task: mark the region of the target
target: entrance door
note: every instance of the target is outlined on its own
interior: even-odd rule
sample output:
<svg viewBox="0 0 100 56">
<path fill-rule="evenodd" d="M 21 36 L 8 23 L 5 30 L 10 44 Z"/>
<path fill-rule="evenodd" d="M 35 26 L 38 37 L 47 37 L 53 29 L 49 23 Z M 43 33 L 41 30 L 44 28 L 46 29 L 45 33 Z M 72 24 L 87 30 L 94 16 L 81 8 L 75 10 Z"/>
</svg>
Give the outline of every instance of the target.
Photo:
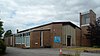
<svg viewBox="0 0 100 56">
<path fill-rule="evenodd" d="M 26 36 L 26 47 L 30 47 L 30 37 L 28 36 Z"/>
<path fill-rule="evenodd" d="M 67 36 L 67 46 L 71 46 L 71 36 Z"/>
</svg>

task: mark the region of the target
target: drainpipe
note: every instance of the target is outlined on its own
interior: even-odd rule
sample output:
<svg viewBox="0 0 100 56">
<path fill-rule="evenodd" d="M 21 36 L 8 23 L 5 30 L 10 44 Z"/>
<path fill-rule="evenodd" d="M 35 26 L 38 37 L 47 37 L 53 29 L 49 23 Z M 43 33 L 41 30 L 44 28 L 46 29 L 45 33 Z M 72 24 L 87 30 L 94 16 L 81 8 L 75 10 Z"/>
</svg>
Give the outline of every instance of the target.
<svg viewBox="0 0 100 56">
<path fill-rule="evenodd" d="M 80 33 L 81 31 L 80 42 L 80 46 L 82 46 L 82 28 L 81 30 Z"/>
</svg>

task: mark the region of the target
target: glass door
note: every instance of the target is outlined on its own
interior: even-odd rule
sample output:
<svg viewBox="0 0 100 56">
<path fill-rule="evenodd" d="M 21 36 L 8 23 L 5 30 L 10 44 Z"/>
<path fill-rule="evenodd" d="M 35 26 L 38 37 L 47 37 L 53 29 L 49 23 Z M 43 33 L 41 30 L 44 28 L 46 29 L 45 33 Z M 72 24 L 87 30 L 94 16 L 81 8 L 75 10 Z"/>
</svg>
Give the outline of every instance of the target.
<svg viewBox="0 0 100 56">
<path fill-rule="evenodd" d="M 40 42 L 40 46 L 43 47 L 43 31 L 41 31 Z"/>
<path fill-rule="evenodd" d="M 25 40 L 26 44 L 26 47 L 30 47 L 30 37 L 28 36 L 26 36 L 26 42 Z"/>
</svg>

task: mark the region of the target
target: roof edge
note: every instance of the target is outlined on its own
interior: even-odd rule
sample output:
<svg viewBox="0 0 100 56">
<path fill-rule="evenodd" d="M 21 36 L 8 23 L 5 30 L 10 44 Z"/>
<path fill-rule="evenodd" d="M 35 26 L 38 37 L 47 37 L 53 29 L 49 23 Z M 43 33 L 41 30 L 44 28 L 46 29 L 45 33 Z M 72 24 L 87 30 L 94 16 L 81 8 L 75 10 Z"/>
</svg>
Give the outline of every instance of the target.
<svg viewBox="0 0 100 56">
<path fill-rule="evenodd" d="M 34 27 L 24 30 L 17 32 L 19 33 L 24 32 L 30 30 L 41 27 L 53 24 L 62 24 L 66 23 L 67 25 L 67 23 L 71 24 L 75 27 L 79 28 L 80 30 L 80 27 L 79 27 L 73 23 L 69 21 L 67 22 L 53 22 L 42 25 Z"/>
</svg>

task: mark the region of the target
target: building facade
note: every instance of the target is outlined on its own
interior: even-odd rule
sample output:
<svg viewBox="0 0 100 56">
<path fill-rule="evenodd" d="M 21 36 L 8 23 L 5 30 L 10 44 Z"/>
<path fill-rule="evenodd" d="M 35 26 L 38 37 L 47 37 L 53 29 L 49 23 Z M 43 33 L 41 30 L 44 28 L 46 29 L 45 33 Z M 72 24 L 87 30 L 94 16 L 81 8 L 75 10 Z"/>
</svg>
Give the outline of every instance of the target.
<svg viewBox="0 0 100 56">
<path fill-rule="evenodd" d="M 6 43 L 8 46 L 13 46 L 21 48 L 38 48 L 45 47 L 43 48 L 48 47 L 57 48 L 61 47 L 76 46 L 91 46 L 90 40 L 87 38 L 85 34 L 86 34 L 88 33 L 87 28 L 88 30 L 88 25 L 89 27 L 91 22 L 91 24 L 95 24 L 93 23 L 96 22 L 96 15 L 92 10 L 88 10 L 90 11 L 84 13 L 80 13 L 80 27 L 79 27 L 74 24 L 70 22 L 54 22 L 39 26 L 28 29 L 22 31 L 18 31 L 17 34 L 16 34 L 12 37 L 10 37 L 4 40 L 7 40 Z"/>
<path fill-rule="evenodd" d="M 96 21 L 96 14 L 91 10 L 87 11 L 89 12 L 80 13 L 80 21 L 81 33 L 81 38 L 82 42 L 81 40 L 82 46 L 91 46 L 90 40 L 87 38 L 85 34 L 89 33 L 88 32 L 87 29 L 89 28 L 87 27 L 91 25 L 89 24 L 94 24 Z"/>
<path fill-rule="evenodd" d="M 14 34 L 8 37 L 5 37 L 4 40 L 6 45 L 9 46 L 14 47 L 15 45 L 15 38 Z"/>
<path fill-rule="evenodd" d="M 15 37 L 16 41 L 15 45 L 16 47 L 27 48 L 36 48 L 45 47 L 43 48 L 48 47 L 57 48 L 65 46 L 80 46 L 80 28 L 72 23 L 70 22 L 54 22 L 47 24 L 32 28 L 21 31 L 18 32 Z"/>
</svg>

